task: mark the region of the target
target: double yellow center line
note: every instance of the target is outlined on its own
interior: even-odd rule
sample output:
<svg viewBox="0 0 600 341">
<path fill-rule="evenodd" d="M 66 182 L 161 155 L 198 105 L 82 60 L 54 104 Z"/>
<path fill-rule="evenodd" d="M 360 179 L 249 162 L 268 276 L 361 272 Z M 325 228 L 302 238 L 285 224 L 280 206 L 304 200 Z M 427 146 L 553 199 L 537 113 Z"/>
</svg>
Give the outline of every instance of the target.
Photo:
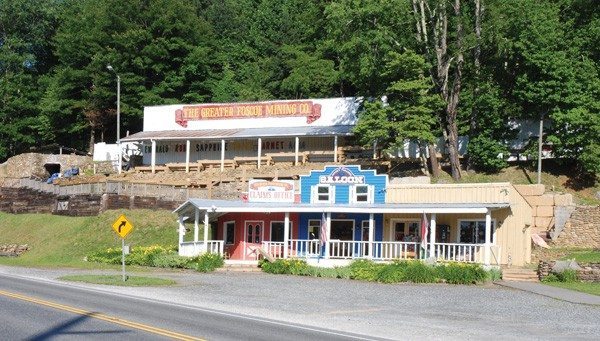
<svg viewBox="0 0 600 341">
<path fill-rule="evenodd" d="M 99 313 L 92 312 L 73 307 L 19 294 L 0 290 L 0 295 L 7 297 L 21 300 L 45 306 L 69 312 L 94 318 L 123 326 L 140 330 L 178 340 L 185 340 L 204 341 L 204 339 L 199 338 L 147 325 Z"/>
</svg>

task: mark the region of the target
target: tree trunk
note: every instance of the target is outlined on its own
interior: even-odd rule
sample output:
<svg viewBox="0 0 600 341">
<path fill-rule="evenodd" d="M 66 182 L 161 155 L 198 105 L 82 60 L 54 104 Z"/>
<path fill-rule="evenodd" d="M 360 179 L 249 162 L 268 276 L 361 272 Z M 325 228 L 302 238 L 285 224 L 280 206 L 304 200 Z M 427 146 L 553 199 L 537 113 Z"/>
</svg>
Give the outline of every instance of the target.
<svg viewBox="0 0 600 341">
<path fill-rule="evenodd" d="M 429 156 L 430 164 L 431 168 L 431 172 L 434 177 L 439 177 L 440 173 L 440 169 L 439 164 L 437 158 L 437 154 L 434 143 L 430 143 L 428 144 Z"/>
<path fill-rule="evenodd" d="M 426 152 L 426 149 L 424 143 L 419 143 L 419 154 L 423 171 L 426 174 L 424 175 L 430 176 L 429 170 L 428 167 Z"/>
<path fill-rule="evenodd" d="M 480 91 L 480 73 L 481 65 L 480 67 L 481 44 L 481 20 L 483 9 L 481 5 L 481 0 L 475 0 L 475 30 L 476 42 L 474 50 L 474 62 L 475 84 L 473 92 L 473 97 L 474 101 L 470 117 L 470 131 L 469 135 L 470 139 L 477 135 L 477 128 L 478 108 L 477 103 Z M 472 165 L 471 158 L 469 158 L 467 165 L 467 169 L 471 169 Z"/>
<path fill-rule="evenodd" d="M 89 153 L 93 155 L 94 151 L 95 137 L 95 131 L 94 127 L 90 127 L 90 132 L 89 149 L 88 147 Z"/>
<path fill-rule="evenodd" d="M 462 51 L 462 42 L 463 36 L 462 25 L 460 19 L 460 0 L 455 0 L 454 10 L 456 18 L 458 18 L 456 31 L 457 61 L 454 71 L 454 76 L 452 88 L 448 98 L 446 110 L 448 137 L 449 136 L 448 143 L 452 177 L 455 181 L 460 180 L 461 176 L 459 152 L 458 147 L 458 132 L 456 120 L 458 110 L 459 98 L 462 82 L 462 66 L 464 62 L 464 59 Z"/>
</svg>

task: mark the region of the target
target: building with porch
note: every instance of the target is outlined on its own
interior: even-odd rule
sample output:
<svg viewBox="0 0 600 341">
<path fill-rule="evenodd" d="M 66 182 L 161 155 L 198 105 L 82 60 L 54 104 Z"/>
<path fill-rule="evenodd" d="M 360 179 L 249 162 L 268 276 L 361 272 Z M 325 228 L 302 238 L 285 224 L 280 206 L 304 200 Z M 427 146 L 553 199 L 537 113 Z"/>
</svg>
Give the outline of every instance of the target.
<svg viewBox="0 0 600 341">
<path fill-rule="evenodd" d="M 144 108 L 143 131 L 120 139 L 121 144 L 136 143 L 143 158 L 143 166 L 138 168 L 153 172 L 164 169 L 199 170 L 206 168 L 226 168 L 249 163 L 259 167 L 273 162 L 284 161 L 297 164 L 309 161 L 336 163 L 340 160 L 341 147 L 348 144 L 348 139 L 353 135 L 352 129 L 356 123 L 360 100 L 356 98 L 331 98 L 321 99 L 209 104 L 148 106 Z"/>
<path fill-rule="evenodd" d="M 520 265 L 530 262 L 530 240 L 531 208 L 519 193 L 509 184 L 429 185 L 388 185 L 388 177 L 356 166 L 331 165 L 311 172 L 298 180 L 299 190 L 296 194 L 294 181 L 273 181 L 251 182 L 249 192 L 236 201 L 191 199 L 175 210 L 179 217 L 179 255 L 192 256 L 205 252 L 220 253 L 233 262 L 256 262 L 260 257 L 287 258 L 304 258 L 310 263 L 326 266 L 343 265 L 354 259 L 364 258 L 383 261 L 402 259 L 433 257 L 441 261 L 454 261 L 494 265 L 511 264 Z M 420 231 L 424 225 L 429 231 L 424 242 Z M 203 230 L 203 239 L 199 238 L 200 225 L 207 226 Z M 186 237 L 186 232 L 193 230 L 193 236 Z"/>
</svg>

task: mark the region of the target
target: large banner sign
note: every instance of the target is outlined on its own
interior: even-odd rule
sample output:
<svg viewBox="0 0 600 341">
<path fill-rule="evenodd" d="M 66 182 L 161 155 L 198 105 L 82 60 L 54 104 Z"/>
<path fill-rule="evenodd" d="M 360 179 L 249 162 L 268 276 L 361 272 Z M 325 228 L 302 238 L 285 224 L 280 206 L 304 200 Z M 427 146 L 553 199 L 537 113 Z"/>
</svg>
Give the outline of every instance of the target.
<svg viewBox="0 0 600 341">
<path fill-rule="evenodd" d="M 329 175 L 323 175 L 319 177 L 319 184 L 336 184 L 340 185 L 361 184 L 365 184 L 365 177 L 362 175 L 355 175 L 349 168 L 343 167 L 338 167 L 332 171 Z"/>
<path fill-rule="evenodd" d="M 294 180 L 289 180 L 267 181 L 265 180 L 249 180 L 248 202 L 285 202 L 294 203 Z"/>
<path fill-rule="evenodd" d="M 306 117 L 308 125 L 321 117 L 321 104 L 315 104 L 311 101 L 294 101 L 292 102 L 271 102 L 240 104 L 227 104 L 219 105 L 213 104 L 186 106 L 175 111 L 175 121 L 183 127 L 187 127 L 188 121 L 197 120 L 214 120 L 229 119 L 252 118 L 279 117 Z"/>
</svg>

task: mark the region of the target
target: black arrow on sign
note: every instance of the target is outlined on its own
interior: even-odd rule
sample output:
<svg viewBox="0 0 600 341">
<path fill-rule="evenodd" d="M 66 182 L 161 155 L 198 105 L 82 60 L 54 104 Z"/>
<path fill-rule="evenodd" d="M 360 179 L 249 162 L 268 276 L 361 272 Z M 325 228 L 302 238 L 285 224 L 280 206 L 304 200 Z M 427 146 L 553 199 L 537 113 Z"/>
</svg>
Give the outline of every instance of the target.
<svg viewBox="0 0 600 341">
<path fill-rule="evenodd" d="M 121 233 L 122 226 L 123 228 L 126 224 L 126 221 L 121 221 L 120 225 L 118 227 L 118 233 Z"/>
</svg>

